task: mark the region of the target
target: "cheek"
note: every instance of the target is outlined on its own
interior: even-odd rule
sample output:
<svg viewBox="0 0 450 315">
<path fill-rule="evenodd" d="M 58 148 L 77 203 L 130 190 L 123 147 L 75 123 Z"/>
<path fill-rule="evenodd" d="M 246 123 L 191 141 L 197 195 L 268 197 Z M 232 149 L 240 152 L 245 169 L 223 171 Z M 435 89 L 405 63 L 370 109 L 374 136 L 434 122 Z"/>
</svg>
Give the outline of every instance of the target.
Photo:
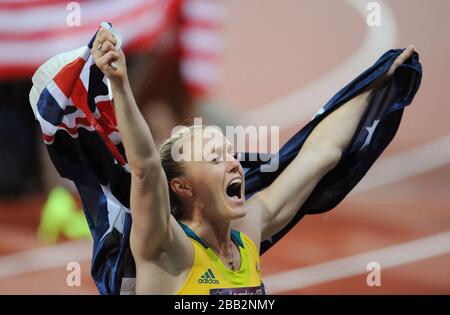
<svg viewBox="0 0 450 315">
<path fill-rule="evenodd" d="M 220 165 L 204 165 L 203 167 L 199 167 L 196 171 L 195 178 L 196 178 L 196 182 L 206 184 L 210 186 L 210 188 L 216 187 L 217 186 L 221 186 L 223 182 L 223 170 L 222 170 Z"/>
<path fill-rule="evenodd" d="M 212 202 L 216 198 L 217 194 L 221 191 L 221 183 L 219 178 L 210 170 L 204 170 L 196 174 L 194 183 L 193 184 L 193 189 L 196 195 L 202 198 L 202 200 L 208 200 Z"/>
</svg>

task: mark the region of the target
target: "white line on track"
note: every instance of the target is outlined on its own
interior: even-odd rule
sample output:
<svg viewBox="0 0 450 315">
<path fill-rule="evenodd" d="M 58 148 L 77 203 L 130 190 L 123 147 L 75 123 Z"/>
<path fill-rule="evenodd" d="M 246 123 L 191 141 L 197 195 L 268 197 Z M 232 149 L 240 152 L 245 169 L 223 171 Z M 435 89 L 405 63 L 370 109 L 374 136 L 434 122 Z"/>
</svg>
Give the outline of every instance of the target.
<svg viewBox="0 0 450 315">
<path fill-rule="evenodd" d="M 26 273 L 40 271 L 63 266 L 71 262 L 79 262 L 90 261 L 92 254 L 92 241 L 88 240 L 71 241 L 49 246 L 38 248 L 0 257 L 0 279 L 14 276 Z"/>
<path fill-rule="evenodd" d="M 404 243 L 380 249 L 311 266 L 292 270 L 265 277 L 264 280 L 270 294 L 276 294 L 287 291 L 299 289 L 363 274 L 368 274 L 366 267 L 369 262 L 378 262 L 383 270 L 442 255 L 450 252 L 450 231 L 448 231 L 427 237 Z"/>
</svg>

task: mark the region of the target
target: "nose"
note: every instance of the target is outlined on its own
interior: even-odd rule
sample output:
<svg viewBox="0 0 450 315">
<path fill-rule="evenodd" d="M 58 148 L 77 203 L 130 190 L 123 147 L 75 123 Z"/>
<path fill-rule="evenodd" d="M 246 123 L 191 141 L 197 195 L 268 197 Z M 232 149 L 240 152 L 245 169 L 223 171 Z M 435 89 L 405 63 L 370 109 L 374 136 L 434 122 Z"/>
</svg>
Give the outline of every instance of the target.
<svg viewBox="0 0 450 315">
<path fill-rule="evenodd" d="M 229 172 L 232 173 L 238 173 L 240 169 L 241 165 L 240 162 L 231 155 L 228 155 L 227 158 L 227 162 L 229 166 Z"/>
</svg>

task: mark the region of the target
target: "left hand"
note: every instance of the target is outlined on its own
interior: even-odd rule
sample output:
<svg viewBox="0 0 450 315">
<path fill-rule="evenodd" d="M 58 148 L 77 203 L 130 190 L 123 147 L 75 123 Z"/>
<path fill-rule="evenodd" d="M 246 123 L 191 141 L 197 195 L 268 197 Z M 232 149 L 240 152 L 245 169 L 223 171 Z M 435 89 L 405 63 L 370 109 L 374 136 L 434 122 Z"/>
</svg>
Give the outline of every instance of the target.
<svg viewBox="0 0 450 315">
<path fill-rule="evenodd" d="M 387 76 L 390 77 L 394 74 L 395 70 L 402 64 L 406 62 L 406 60 L 410 58 L 413 54 L 415 50 L 415 49 L 414 45 L 410 45 L 397 57 L 391 66 L 387 73 Z"/>
<path fill-rule="evenodd" d="M 404 63 L 412 56 L 415 50 L 415 49 L 414 45 L 409 45 L 394 61 L 393 63 L 387 72 L 382 76 L 376 80 L 372 83 L 371 88 L 376 89 L 383 87 L 386 82 L 392 77 L 398 67 Z"/>
</svg>

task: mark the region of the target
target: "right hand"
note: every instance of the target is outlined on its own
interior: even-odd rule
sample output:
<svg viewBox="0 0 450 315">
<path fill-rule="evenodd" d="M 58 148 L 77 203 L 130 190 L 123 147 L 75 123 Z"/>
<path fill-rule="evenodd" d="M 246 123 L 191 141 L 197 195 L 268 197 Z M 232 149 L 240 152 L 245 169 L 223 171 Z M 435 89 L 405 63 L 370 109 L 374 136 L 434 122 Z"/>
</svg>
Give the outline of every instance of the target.
<svg viewBox="0 0 450 315">
<path fill-rule="evenodd" d="M 106 29 L 101 26 L 94 41 L 91 51 L 94 61 L 96 65 L 107 77 L 111 82 L 116 83 L 122 83 L 126 79 L 127 73 L 125 56 L 122 50 L 116 51 L 115 48 L 116 41 L 112 33 Z M 110 64 L 114 62 L 119 68 L 115 69 Z"/>
</svg>

